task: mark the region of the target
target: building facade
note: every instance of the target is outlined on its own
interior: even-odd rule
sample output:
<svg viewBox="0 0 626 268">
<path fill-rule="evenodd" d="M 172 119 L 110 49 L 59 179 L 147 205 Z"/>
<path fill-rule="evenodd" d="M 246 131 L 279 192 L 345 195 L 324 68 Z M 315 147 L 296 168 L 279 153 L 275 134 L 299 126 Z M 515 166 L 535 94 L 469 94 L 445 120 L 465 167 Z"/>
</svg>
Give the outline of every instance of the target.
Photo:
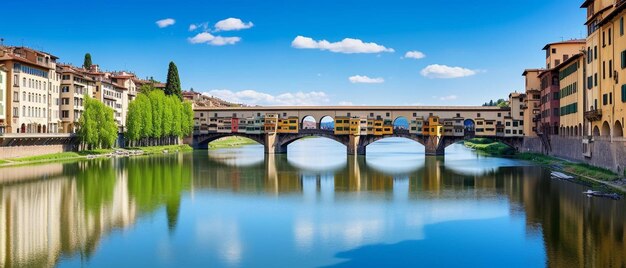
<svg viewBox="0 0 626 268">
<path fill-rule="evenodd" d="M 589 121 L 590 134 L 596 137 L 617 138 L 623 138 L 623 132 L 626 97 L 626 37 L 624 37 L 624 22 L 626 1 L 622 0 L 615 1 L 607 0 L 586 0 L 581 7 L 587 9 L 587 20 L 586 24 L 588 31 L 587 40 L 587 58 L 586 62 L 587 84 L 587 110 L 584 117 Z"/>
<path fill-rule="evenodd" d="M 3 127 L 3 131 L 7 133 L 44 133 L 57 132 L 56 126 L 58 122 L 51 121 L 57 106 L 52 105 L 56 96 L 53 90 L 57 88 L 59 84 L 56 71 L 56 63 L 57 57 L 47 53 L 23 47 L 0 47 L 0 64 L 4 65 L 6 70 L 6 83 L 7 91 L 5 95 L 6 103 L 4 110 L 5 117 L 0 123 Z"/>
</svg>

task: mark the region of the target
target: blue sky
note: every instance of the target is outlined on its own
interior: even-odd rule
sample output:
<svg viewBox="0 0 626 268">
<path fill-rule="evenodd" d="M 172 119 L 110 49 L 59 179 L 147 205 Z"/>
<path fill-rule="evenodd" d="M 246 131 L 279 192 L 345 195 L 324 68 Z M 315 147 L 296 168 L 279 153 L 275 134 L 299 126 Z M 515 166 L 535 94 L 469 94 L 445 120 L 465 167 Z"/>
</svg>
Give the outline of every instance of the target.
<svg viewBox="0 0 626 268">
<path fill-rule="evenodd" d="M 583 37 L 585 11 L 579 8 L 581 1 L 563 0 L 536 0 L 410 1 L 328 0 L 256 1 L 246 0 L 176 1 L 146 0 L 134 1 L 110 0 L 106 1 L 40 0 L 35 2 L 38 11 L 25 16 L 23 3 L 12 1 L 2 4 L 7 11 L 0 27 L 0 35 L 8 45 L 24 45 L 50 52 L 61 58 L 61 62 L 81 65 L 84 53 L 90 52 L 95 63 L 107 70 L 131 70 L 141 77 L 153 76 L 164 81 L 169 61 L 174 61 L 178 66 L 183 86 L 235 101 L 266 105 L 312 104 L 317 105 L 353 104 L 360 105 L 479 105 L 490 99 L 505 98 L 511 91 L 524 89 L 523 68 L 542 67 L 545 61 L 542 47 L 549 42 Z M 407 51 L 419 51 L 426 56 L 419 59 L 403 57 Z M 160 28 L 156 22 L 165 19 L 173 19 L 176 23 Z M 347 37 L 364 42 L 355 44 L 339 43 Z M 197 29 L 190 31 L 190 24 L 198 25 Z M 330 44 L 317 43 L 326 39 Z"/>
</svg>

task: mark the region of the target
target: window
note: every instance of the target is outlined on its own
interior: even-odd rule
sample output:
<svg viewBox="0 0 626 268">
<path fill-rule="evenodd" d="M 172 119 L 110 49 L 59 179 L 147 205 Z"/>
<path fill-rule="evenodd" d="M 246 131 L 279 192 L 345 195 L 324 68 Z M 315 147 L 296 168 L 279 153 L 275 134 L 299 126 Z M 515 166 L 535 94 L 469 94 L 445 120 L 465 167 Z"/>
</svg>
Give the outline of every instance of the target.
<svg viewBox="0 0 626 268">
<path fill-rule="evenodd" d="M 598 86 L 598 75 L 596 72 L 594 75 L 594 86 Z"/>
<path fill-rule="evenodd" d="M 597 59 L 598 57 L 598 47 L 596 46 L 594 46 L 594 59 Z"/>
<path fill-rule="evenodd" d="M 602 104 L 605 105 L 609 104 L 608 103 L 608 96 L 607 94 L 603 94 Z"/>
<path fill-rule="evenodd" d="M 479 113 L 477 113 L 477 117 L 480 118 L 481 116 L 481 114 Z"/>
<path fill-rule="evenodd" d="M 623 36 L 624 34 L 624 17 L 620 18 L 620 36 Z"/>
<path fill-rule="evenodd" d="M 587 63 L 591 63 L 591 62 L 593 58 L 592 59 L 592 54 L 591 47 L 588 47 L 587 50 Z"/>
<path fill-rule="evenodd" d="M 606 45 L 606 35 L 604 34 L 606 34 L 603 30 L 602 35 L 602 46 L 605 47 Z"/>
<path fill-rule="evenodd" d="M 27 79 L 25 78 L 23 78 L 23 87 L 26 87 L 27 85 Z"/>
<path fill-rule="evenodd" d="M 589 76 L 587 80 L 587 87 L 588 89 L 592 89 L 593 85 L 593 77 L 591 76 Z"/>
<path fill-rule="evenodd" d="M 613 66 L 612 60 L 609 60 L 609 67 L 608 65 L 609 71 L 609 76 L 610 78 L 613 77 L 613 69 L 612 64 Z"/>
<path fill-rule="evenodd" d="M 624 69 L 626 68 L 626 50 L 625 50 L 621 52 L 621 68 Z"/>
<path fill-rule="evenodd" d="M 612 36 L 611 38 L 612 33 L 612 29 L 610 27 L 608 30 L 608 45 L 611 45 L 612 43 Z"/>
<path fill-rule="evenodd" d="M 14 75 L 14 80 L 13 78 L 14 86 L 18 86 L 17 87 L 19 86 L 19 82 L 18 75 Z"/>
<path fill-rule="evenodd" d="M 610 92 L 609 95 L 609 104 L 612 104 L 612 98 L 613 100 L 612 92 Z"/>
<path fill-rule="evenodd" d="M 552 48 L 552 50 L 551 48 L 552 54 L 556 54 L 557 52 L 556 48 Z"/>
<path fill-rule="evenodd" d="M 13 110 L 13 117 L 19 117 L 19 109 L 18 107 L 14 107 Z"/>
<path fill-rule="evenodd" d="M 501 113 L 497 113 L 497 117 L 501 117 Z"/>
<path fill-rule="evenodd" d="M 69 118 L 69 111 L 67 110 L 63 110 L 61 113 L 61 117 L 64 118 Z"/>
<path fill-rule="evenodd" d="M 602 69 L 603 79 L 606 79 L 606 63 L 604 60 L 602 63 Z"/>
<path fill-rule="evenodd" d="M 623 86 L 622 84 L 621 90 L 621 94 L 622 102 L 626 102 L 626 84 L 624 84 Z"/>
</svg>

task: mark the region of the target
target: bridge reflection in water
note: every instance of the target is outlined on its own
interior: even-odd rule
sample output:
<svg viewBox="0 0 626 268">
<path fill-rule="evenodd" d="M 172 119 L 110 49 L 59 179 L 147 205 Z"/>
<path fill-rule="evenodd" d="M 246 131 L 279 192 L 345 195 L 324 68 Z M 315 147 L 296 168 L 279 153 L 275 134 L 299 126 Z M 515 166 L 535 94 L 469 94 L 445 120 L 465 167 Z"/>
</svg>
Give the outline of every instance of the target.
<svg viewBox="0 0 626 268">
<path fill-rule="evenodd" d="M 100 248 L 100 242 L 114 231 L 125 232 L 132 229 L 143 218 L 165 218 L 161 231 L 176 233 L 183 201 L 196 195 L 228 192 L 238 195 L 301 195 L 307 198 L 328 200 L 348 194 L 363 192 L 378 193 L 387 199 L 417 202 L 431 200 L 456 200 L 462 192 L 467 199 L 503 199 L 510 204 L 510 212 L 525 215 L 527 233 L 543 237 L 548 265 L 552 267 L 622 267 L 626 265 L 625 230 L 626 225 L 624 203 L 601 199 L 588 199 L 580 194 L 584 187 L 569 183 L 547 179 L 547 171 L 539 167 L 527 166 L 495 167 L 480 171 L 458 170 L 448 163 L 456 160 L 427 157 L 420 163 L 401 172 L 393 173 L 378 168 L 363 157 L 348 156 L 343 164 L 328 170 L 307 170 L 298 167 L 284 155 L 263 155 L 251 162 L 238 162 L 226 155 L 197 153 L 124 159 L 108 159 L 70 163 L 60 163 L 5 169 L 0 174 L 0 238 L 0 267 L 29 266 L 53 266 L 63 259 L 81 259 L 88 262 Z"/>
</svg>

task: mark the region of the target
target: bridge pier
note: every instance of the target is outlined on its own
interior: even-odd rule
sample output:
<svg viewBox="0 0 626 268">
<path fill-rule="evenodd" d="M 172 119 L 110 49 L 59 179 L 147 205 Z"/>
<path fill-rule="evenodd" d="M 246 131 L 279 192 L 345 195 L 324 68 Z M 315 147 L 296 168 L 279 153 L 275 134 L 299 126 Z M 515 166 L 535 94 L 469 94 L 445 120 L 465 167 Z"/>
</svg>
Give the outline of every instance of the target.
<svg viewBox="0 0 626 268">
<path fill-rule="evenodd" d="M 286 154 L 287 152 L 287 146 L 282 144 L 281 144 L 279 135 L 278 133 L 274 133 L 272 134 L 266 134 L 264 138 L 265 139 L 264 146 L 265 154 Z"/>
<path fill-rule="evenodd" d="M 349 142 L 347 146 L 347 151 L 348 155 L 365 155 L 366 153 L 366 147 L 361 140 L 361 136 L 354 135 L 350 135 L 349 138 Z"/>
<path fill-rule="evenodd" d="M 428 156 L 441 156 L 445 155 L 445 146 L 443 141 L 443 137 L 437 136 L 428 136 L 424 138 L 425 140 L 425 154 Z"/>
</svg>

